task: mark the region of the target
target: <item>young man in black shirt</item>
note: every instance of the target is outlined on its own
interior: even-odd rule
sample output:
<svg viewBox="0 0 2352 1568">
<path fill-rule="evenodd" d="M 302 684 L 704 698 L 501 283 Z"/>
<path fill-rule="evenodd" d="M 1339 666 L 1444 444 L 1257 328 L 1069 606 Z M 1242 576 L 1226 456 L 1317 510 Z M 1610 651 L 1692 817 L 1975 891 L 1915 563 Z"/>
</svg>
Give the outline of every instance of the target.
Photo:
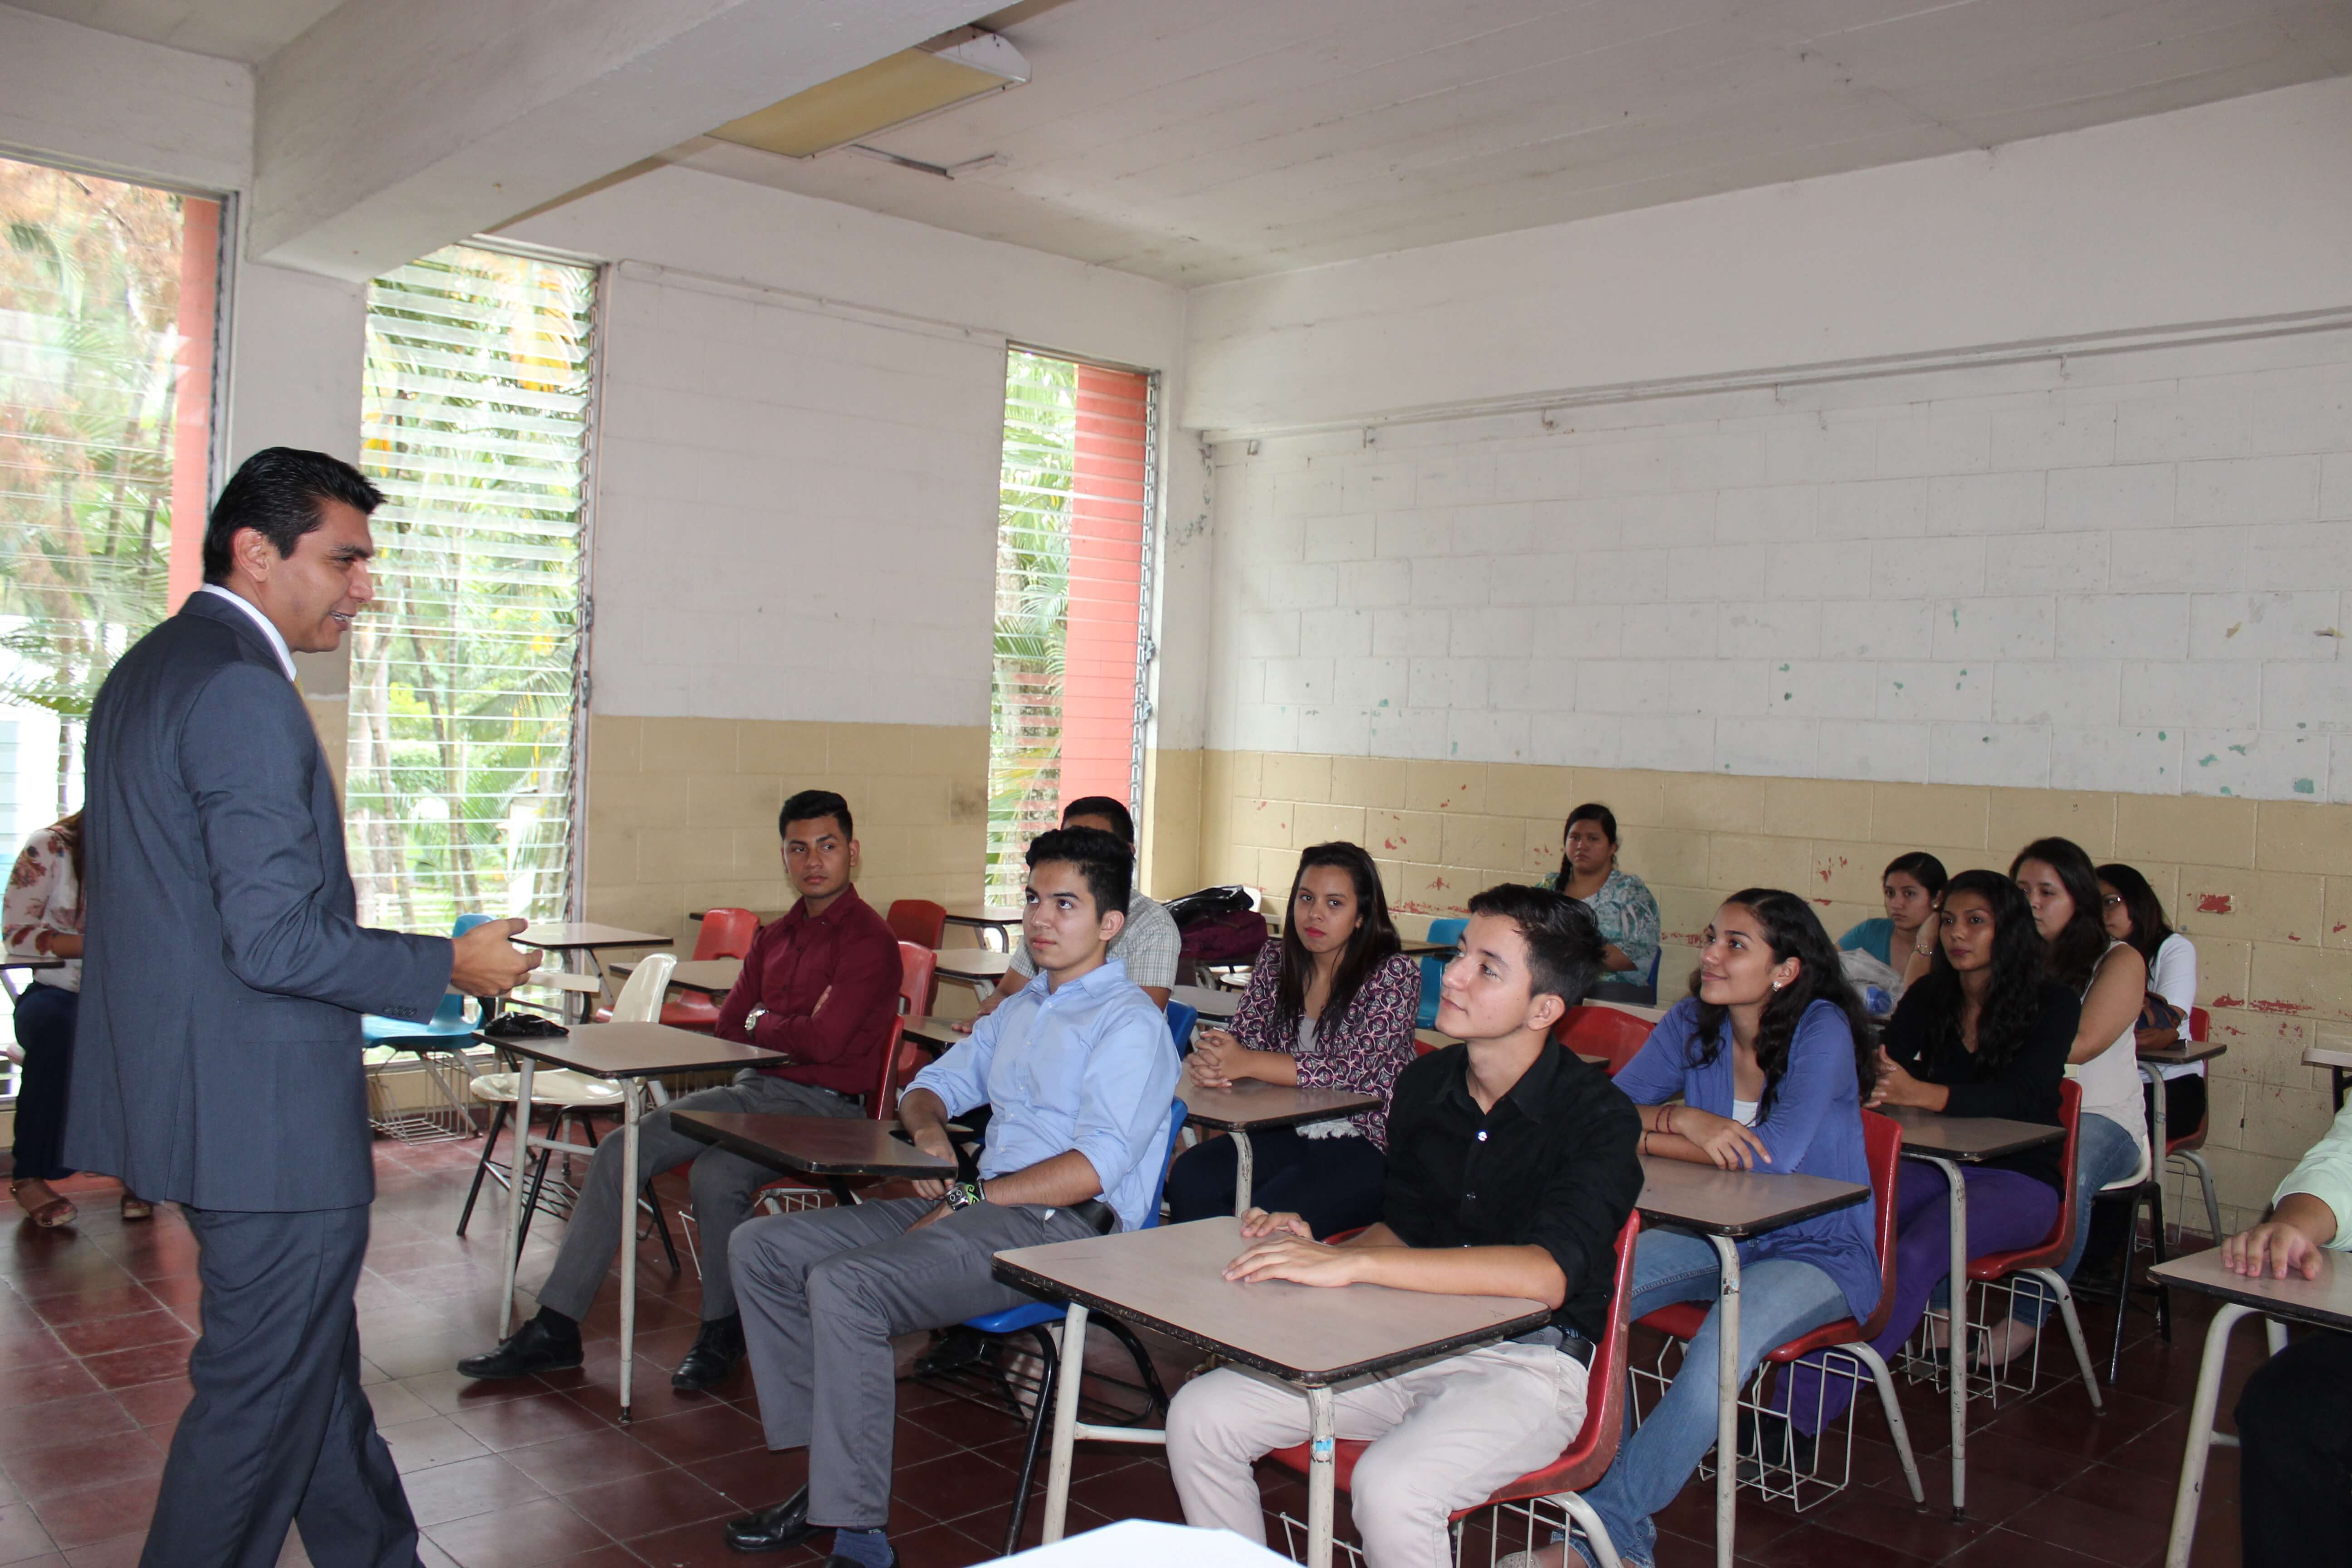
<svg viewBox="0 0 2352 1568">
<path fill-rule="evenodd" d="M 1549 1325 L 1526 1337 L 1375 1378 L 1336 1395 L 1337 1436 L 1372 1441 L 1355 1468 L 1350 1506 L 1372 1568 L 1439 1568 L 1453 1562 L 1447 1516 L 1558 1457 L 1583 1425 L 1588 1363 L 1607 1326 L 1616 1236 L 1641 1192 L 1637 1111 L 1603 1075 L 1550 1039 L 1550 1029 L 1597 978 L 1603 939 L 1585 905 L 1546 889 L 1505 884 L 1474 897 L 1460 953 L 1446 966 L 1437 1026 L 1465 1043 L 1420 1058 L 1399 1077 L 1392 1101 L 1383 1220 L 1341 1246 L 1318 1245 L 1297 1215 L 1250 1210 L 1228 1279 L 1335 1286 L 1362 1281 L 1430 1292 L 1539 1299 L 1556 1309 Z M 1196 1379 L 1176 1395 L 1167 1424 L 1169 1461 L 1188 1522 L 1265 1541 L 1261 1500 L 1252 1467 L 1261 1455 L 1307 1439 L 1308 1406 L 1301 1392 L 1229 1367 Z"/>
</svg>

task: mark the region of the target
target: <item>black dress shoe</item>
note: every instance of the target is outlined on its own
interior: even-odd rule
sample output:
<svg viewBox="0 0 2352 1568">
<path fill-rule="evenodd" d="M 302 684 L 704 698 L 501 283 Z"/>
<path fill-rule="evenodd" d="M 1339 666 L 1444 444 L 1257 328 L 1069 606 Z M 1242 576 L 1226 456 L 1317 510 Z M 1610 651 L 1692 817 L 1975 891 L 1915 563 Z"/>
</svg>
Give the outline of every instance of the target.
<svg viewBox="0 0 2352 1568">
<path fill-rule="evenodd" d="M 728 1547 L 739 1552 L 760 1553 L 784 1550 L 798 1545 L 817 1530 L 807 1522 L 808 1490 L 804 1486 L 785 1501 L 729 1521 L 724 1531 Z"/>
<path fill-rule="evenodd" d="M 546 1371 L 577 1367 L 583 1363 L 581 1342 L 576 1338 L 560 1339 L 535 1317 L 491 1352 L 462 1360 L 456 1368 L 463 1377 L 478 1380 L 499 1380 L 517 1378 Z"/>
<path fill-rule="evenodd" d="M 682 1392 L 700 1392 L 726 1379 L 744 1352 L 745 1345 L 740 1314 L 731 1314 L 726 1318 L 703 1322 L 697 1340 L 675 1371 L 670 1381 L 674 1389 Z"/>
</svg>

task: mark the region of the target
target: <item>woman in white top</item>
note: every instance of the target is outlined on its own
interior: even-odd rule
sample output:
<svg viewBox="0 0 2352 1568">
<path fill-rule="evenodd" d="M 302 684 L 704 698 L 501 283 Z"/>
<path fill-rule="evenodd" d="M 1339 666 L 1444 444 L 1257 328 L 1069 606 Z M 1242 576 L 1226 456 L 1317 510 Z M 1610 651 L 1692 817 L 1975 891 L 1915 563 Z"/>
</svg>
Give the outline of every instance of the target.
<svg viewBox="0 0 2352 1568">
<path fill-rule="evenodd" d="M 2083 996 L 2080 1020 L 2066 1071 L 2082 1089 L 2074 1190 L 2077 1221 L 2071 1250 L 2057 1272 L 2071 1281 L 2083 1259 L 2091 1233 L 2091 1201 L 2103 1188 L 2137 1184 L 2149 1171 L 2149 1149 L 2137 1066 L 2135 1036 L 2147 985 L 2147 963 L 2132 943 L 2111 939 L 2105 931 L 2097 875 L 2086 852 L 2068 839 L 2051 837 L 2032 841 L 2012 861 L 2011 877 L 2026 894 L 2049 950 L 2050 976 Z M 2013 1300 L 2013 1317 L 1991 1330 L 1989 1364 L 2000 1366 L 2030 1344 L 2056 1302 L 2034 1289 L 2021 1285 Z"/>
<path fill-rule="evenodd" d="M 2110 939 L 2129 942 L 2147 961 L 2149 972 L 2147 992 L 2162 997 L 2185 1016 L 2195 1005 L 2198 980 L 2198 956 L 2189 938 L 2170 929 L 2162 903 L 2144 876 L 2130 865 L 2113 863 L 2098 867 L 2105 928 Z M 2159 1068 L 2166 1094 L 2168 1131 L 2183 1136 L 2204 1122 L 2207 1108 L 2207 1087 L 2203 1062 Z M 2175 1032 L 2139 1028 L 2137 1044 L 2144 1046 L 2166 1045 L 2189 1037 L 2186 1021 Z M 2143 1079 L 2143 1095 L 2151 1100 L 2147 1111 L 2153 1116 L 2152 1091 Z"/>
<path fill-rule="evenodd" d="M 63 960 L 56 968 L 34 970 L 15 1007 L 15 1030 L 23 1058 L 16 1110 L 10 1194 L 35 1226 L 53 1229 L 74 1222 L 76 1207 L 48 1184 L 74 1173 L 58 1162 L 80 985 L 82 916 L 80 812 L 30 835 L 14 865 L 0 918 L 10 954 Z"/>
</svg>

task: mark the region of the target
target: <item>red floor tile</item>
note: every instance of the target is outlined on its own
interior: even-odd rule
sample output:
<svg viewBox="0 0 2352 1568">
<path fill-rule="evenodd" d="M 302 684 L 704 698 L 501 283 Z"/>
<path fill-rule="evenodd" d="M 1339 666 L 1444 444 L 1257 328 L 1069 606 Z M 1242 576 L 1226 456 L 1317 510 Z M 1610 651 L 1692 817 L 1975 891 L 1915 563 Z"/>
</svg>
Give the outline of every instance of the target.
<svg viewBox="0 0 2352 1568">
<path fill-rule="evenodd" d="M 556 1499 L 543 1498 L 425 1529 L 425 1534 L 462 1568 L 535 1568 L 611 1545 L 611 1538 Z"/>
</svg>

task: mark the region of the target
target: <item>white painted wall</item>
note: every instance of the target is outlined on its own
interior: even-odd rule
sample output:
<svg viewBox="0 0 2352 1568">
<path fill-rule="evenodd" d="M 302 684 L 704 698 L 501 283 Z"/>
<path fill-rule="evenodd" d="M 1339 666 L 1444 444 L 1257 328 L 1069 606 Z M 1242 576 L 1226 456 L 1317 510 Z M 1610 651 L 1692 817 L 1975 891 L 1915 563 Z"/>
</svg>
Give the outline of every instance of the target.
<svg viewBox="0 0 2352 1568">
<path fill-rule="evenodd" d="M 245 66 L 139 41 L 0 5 L 0 149 L 208 191 L 240 191 L 250 183 L 254 95 L 252 75 Z"/>
<path fill-rule="evenodd" d="M 1967 154 L 1838 175 L 1195 290 L 1192 298 L 1185 425 L 1228 432 L 1296 428 L 1445 405 L 2295 312 L 2352 306 L 2352 79 L 2339 79 Z"/>
<path fill-rule="evenodd" d="M 1067 260 L 675 167 L 628 181 L 512 227 L 511 237 L 588 256 L 631 258 L 611 275 L 600 419 L 593 668 L 595 707 L 604 713 L 966 725 L 986 724 L 1005 341 L 1172 372 L 1182 353 L 1182 294 L 1171 288 Z"/>
<path fill-rule="evenodd" d="M 1385 426 L 1369 448 L 1359 431 L 1219 447 L 1210 744 L 1218 747 L 1777 775 L 2352 800 L 2352 662 L 2340 658 L 2352 573 L 2352 329 L 2252 342 L 1580 408 L 1544 424 L 1538 414 Z"/>
</svg>

